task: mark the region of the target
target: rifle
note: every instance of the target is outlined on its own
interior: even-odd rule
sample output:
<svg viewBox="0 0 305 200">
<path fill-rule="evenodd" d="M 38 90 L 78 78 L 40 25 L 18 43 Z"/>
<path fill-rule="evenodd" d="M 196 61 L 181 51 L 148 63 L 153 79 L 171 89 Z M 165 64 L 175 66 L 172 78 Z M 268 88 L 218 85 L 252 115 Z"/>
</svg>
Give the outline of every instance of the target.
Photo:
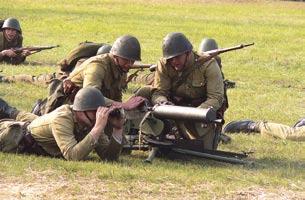
<svg viewBox="0 0 305 200">
<path fill-rule="evenodd" d="M 148 68 L 152 73 L 155 70 L 156 66 L 155 64 L 147 64 L 135 63 L 135 65 L 134 63 L 130 69 L 136 69 L 136 71 L 129 75 L 126 81 L 126 83 L 129 83 L 133 78 L 138 76 L 138 73 L 141 71 L 145 71 L 143 70 Z"/>
<path fill-rule="evenodd" d="M 198 59 L 199 61 L 204 60 L 208 61 L 209 60 L 214 57 L 219 55 L 220 54 L 230 51 L 241 49 L 246 47 L 254 45 L 254 43 L 251 43 L 247 44 L 242 44 L 235 46 L 227 48 L 216 49 L 204 52 L 202 52 L 202 55 L 207 55 L 207 57 L 203 56 Z"/>
<path fill-rule="evenodd" d="M 60 46 L 58 45 L 54 45 L 52 46 L 31 46 L 27 47 L 13 48 L 11 49 L 17 54 L 19 54 L 26 50 L 30 51 L 31 53 L 30 55 L 34 54 L 43 50 L 46 50 L 56 48 Z"/>
<path fill-rule="evenodd" d="M 142 72 L 144 69 L 148 69 L 152 72 L 155 71 L 156 65 L 157 64 L 146 64 L 136 63 L 129 69 L 140 69 Z"/>
<path fill-rule="evenodd" d="M 123 149 L 128 150 L 143 150 L 145 151 L 150 150 L 149 155 L 145 161 L 151 163 L 157 154 L 157 152 L 166 156 L 170 151 L 181 155 L 193 156 L 201 158 L 212 159 L 217 161 L 226 162 L 234 164 L 250 164 L 251 162 L 243 159 L 249 156 L 245 153 L 238 153 L 215 150 L 208 150 L 204 148 L 202 140 L 194 139 L 188 139 L 179 133 L 173 131 L 173 129 L 166 129 L 167 131 L 162 130 L 160 133 L 155 132 L 151 133 L 141 130 L 145 121 L 152 124 L 156 124 L 156 120 L 166 121 L 170 121 L 174 122 L 175 120 L 184 121 L 198 122 L 210 124 L 211 123 L 216 124 L 221 124 L 224 120 L 216 118 L 216 112 L 211 108 L 206 109 L 171 105 L 156 105 L 153 107 L 144 107 L 145 115 L 139 126 L 139 130 L 132 128 L 130 132 L 126 136 L 128 144 L 124 145 Z M 170 135 L 174 137 L 167 137 Z M 126 114 L 128 115 L 128 110 Z"/>
</svg>

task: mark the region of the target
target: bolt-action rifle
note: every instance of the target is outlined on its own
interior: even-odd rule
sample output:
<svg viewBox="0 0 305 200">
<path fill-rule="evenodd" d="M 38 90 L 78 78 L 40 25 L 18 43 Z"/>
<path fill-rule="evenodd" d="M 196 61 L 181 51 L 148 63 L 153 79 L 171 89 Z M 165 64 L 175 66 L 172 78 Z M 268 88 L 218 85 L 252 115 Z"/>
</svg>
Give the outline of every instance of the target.
<svg viewBox="0 0 305 200">
<path fill-rule="evenodd" d="M 13 48 L 11 49 L 17 54 L 19 54 L 26 50 L 31 52 L 30 56 L 31 55 L 37 53 L 41 51 L 55 48 L 59 47 L 59 45 L 55 45 L 51 46 L 31 46 L 27 47 Z"/>
<path fill-rule="evenodd" d="M 177 120 L 180 121 L 189 121 L 194 123 L 196 122 L 208 124 L 214 124 L 216 136 L 219 135 L 221 130 L 217 130 L 217 126 L 224 121 L 221 119 L 217 119 L 215 111 L 211 108 L 206 109 L 200 108 L 189 107 L 169 105 L 157 105 L 151 108 L 147 107 L 146 113 L 139 126 L 139 130 L 135 129 L 131 129 L 131 132 L 127 136 L 128 144 L 124 145 L 124 149 L 129 150 L 150 150 L 148 158 L 144 161 L 151 163 L 157 154 L 160 153 L 166 156 L 168 152 L 173 152 L 184 155 L 193 156 L 201 158 L 217 160 L 217 161 L 226 162 L 234 164 L 248 164 L 252 162 L 243 159 L 249 156 L 245 153 L 237 153 L 215 150 L 209 150 L 205 149 L 202 140 L 188 138 L 188 136 L 183 135 L 176 130 L 173 123 Z M 157 124 L 156 120 L 167 121 L 167 124 L 170 124 L 171 128 L 165 128 L 165 124 L 162 133 L 149 133 L 141 130 L 142 125 L 145 121 L 150 124 Z"/>
</svg>

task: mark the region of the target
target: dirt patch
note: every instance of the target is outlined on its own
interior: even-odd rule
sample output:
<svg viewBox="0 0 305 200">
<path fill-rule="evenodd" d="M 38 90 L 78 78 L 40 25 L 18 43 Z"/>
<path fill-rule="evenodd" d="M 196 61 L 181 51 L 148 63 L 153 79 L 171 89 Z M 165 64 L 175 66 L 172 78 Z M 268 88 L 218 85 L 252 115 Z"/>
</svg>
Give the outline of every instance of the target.
<svg viewBox="0 0 305 200">
<path fill-rule="evenodd" d="M 284 188 L 274 189 L 268 189 L 257 187 L 249 187 L 251 188 L 244 189 L 233 193 L 224 198 L 220 198 L 223 200 L 230 199 L 241 199 L 246 200 L 250 199 L 263 200 L 275 200 L 273 199 L 282 200 L 289 200 L 287 199 L 294 200 L 304 200 L 305 198 L 305 192 L 301 192 L 288 190 Z"/>
<path fill-rule="evenodd" d="M 76 177 L 60 176 L 54 171 L 49 170 L 47 171 L 38 172 L 32 171 L 28 172 L 24 179 L 12 177 L 8 177 L 0 173 L 0 199 L 63 199 L 67 200 L 72 199 L 150 199 L 157 199 L 161 198 L 170 199 L 198 199 L 202 193 L 202 191 L 212 191 L 211 184 L 205 183 L 187 187 L 181 183 L 164 182 L 164 180 L 160 180 L 160 182 L 146 182 L 138 180 L 128 181 L 123 181 L 103 180 L 96 177 Z"/>
</svg>

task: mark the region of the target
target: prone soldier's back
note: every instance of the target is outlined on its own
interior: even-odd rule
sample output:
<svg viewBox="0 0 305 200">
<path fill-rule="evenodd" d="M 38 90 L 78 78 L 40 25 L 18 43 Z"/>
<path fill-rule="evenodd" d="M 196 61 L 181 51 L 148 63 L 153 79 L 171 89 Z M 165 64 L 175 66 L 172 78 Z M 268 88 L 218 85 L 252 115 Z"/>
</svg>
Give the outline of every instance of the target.
<svg viewBox="0 0 305 200">
<path fill-rule="evenodd" d="M 126 85 L 127 74 L 121 70 L 115 63 L 113 58 L 111 54 L 106 54 L 102 55 L 98 55 L 87 60 L 71 73 L 68 78 L 70 80 L 75 84 L 80 87 L 85 87 L 90 86 L 98 88 L 102 92 L 104 96 L 113 100 L 120 101 L 122 100 L 122 93 L 123 87 L 124 89 Z"/>
</svg>

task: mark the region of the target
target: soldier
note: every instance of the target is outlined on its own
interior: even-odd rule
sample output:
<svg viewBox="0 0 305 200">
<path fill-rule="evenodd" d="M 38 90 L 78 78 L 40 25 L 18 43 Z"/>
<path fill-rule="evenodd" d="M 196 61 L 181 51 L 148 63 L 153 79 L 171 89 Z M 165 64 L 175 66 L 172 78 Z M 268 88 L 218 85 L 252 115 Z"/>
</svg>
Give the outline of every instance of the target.
<svg viewBox="0 0 305 200">
<path fill-rule="evenodd" d="M 104 107 L 105 101 L 103 96 L 100 91 L 95 88 L 87 87 L 79 91 L 76 96 L 73 106 L 64 105 L 52 112 L 43 116 L 39 117 L 30 113 L 23 112 L 11 107 L 4 101 L 0 98 L 0 116 L 13 118 L 0 120 L 0 140 L 2 152 L 23 153 L 30 153 L 47 156 L 56 157 L 62 157 L 68 160 L 84 160 L 92 150 L 95 150 L 101 159 L 112 160 L 118 159 L 122 146 L 122 142 L 123 124 L 125 120 L 122 117 L 110 115 L 116 107 Z"/>
<path fill-rule="evenodd" d="M 305 118 L 302 118 L 292 127 L 286 125 L 275 123 L 259 121 L 256 122 L 251 120 L 247 120 L 233 121 L 229 123 L 225 126 L 223 131 L 226 133 L 237 133 L 241 132 L 246 133 L 259 133 L 262 135 L 271 136 L 277 138 L 290 140 L 297 141 L 305 141 Z"/>
<path fill-rule="evenodd" d="M 58 63 L 59 69 L 57 73 L 45 74 L 41 74 L 37 76 L 22 74 L 10 76 L 0 76 L 0 82 L 10 83 L 17 82 L 25 82 L 30 83 L 41 86 L 41 85 L 46 86 L 50 83 L 55 79 L 63 80 L 65 78 L 71 73 L 73 69 L 79 66 L 86 60 L 90 57 L 107 53 L 110 53 L 111 45 L 100 43 L 102 44 L 89 42 L 85 42 L 80 44 L 80 45 L 69 52 L 67 57 Z"/>
<path fill-rule="evenodd" d="M 221 71 L 215 59 L 205 60 L 203 56 L 200 56 L 193 51 L 193 46 L 184 34 L 175 32 L 167 35 L 164 39 L 162 48 L 164 57 L 159 60 L 155 74 L 153 88 L 149 89 L 145 88 L 137 92 L 136 95 L 147 97 L 150 99 L 153 104 L 172 104 L 184 106 L 198 107 L 205 108 L 212 107 L 216 110 L 220 111 L 220 117 L 224 116 L 221 110 L 223 105 L 224 97 L 224 86 Z M 200 123 L 180 122 L 176 121 L 177 127 L 180 133 L 189 139 L 202 139 L 205 147 L 205 149 L 215 149 L 217 148 L 219 133 L 216 134 L 216 128 L 214 124 L 209 125 Z"/>
<path fill-rule="evenodd" d="M 31 52 L 27 50 L 22 51 L 22 53 L 18 54 L 14 52 L 13 48 L 18 48 L 22 47 L 22 44 L 23 40 L 21 28 L 18 20 L 14 18 L 9 18 L 4 21 L 4 23 L 2 27 L 2 32 L 0 32 L 0 62 L 5 62 L 10 64 L 14 64 L 16 65 L 21 63 L 25 61 L 26 56 L 30 55 Z"/>
<path fill-rule="evenodd" d="M 49 96 L 45 106 L 42 110 L 41 114 L 47 113 L 53 110 L 59 106 L 66 103 L 70 104 L 72 103 L 76 92 L 81 88 L 91 86 L 99 89 L 106 98 L 107 102 L 116 101 L 122 102 L 122 91 L 126 86 L 127 72 L 136 60 L 141 60 L 141 55 L 140 42 L 133 36 L 129 35 L 125 35 L 118 38 L 114 43 L 109 54 L 105 54 L 93 57 L 87 60 L 80 66 L 76 69 L 72 71 L 68 77 L 55 91 L 51 96 Z"/>
</svg>

